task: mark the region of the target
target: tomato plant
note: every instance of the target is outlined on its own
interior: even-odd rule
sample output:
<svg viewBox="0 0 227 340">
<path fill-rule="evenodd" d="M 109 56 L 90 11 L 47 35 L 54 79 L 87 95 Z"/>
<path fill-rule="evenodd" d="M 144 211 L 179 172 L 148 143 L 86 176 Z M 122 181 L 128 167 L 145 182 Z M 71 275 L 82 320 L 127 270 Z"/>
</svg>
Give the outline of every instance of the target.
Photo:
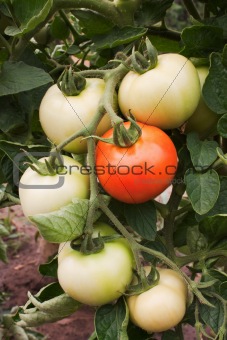
<svg viewBox="0 0 227 340">
<path fill-rule="evenodd" d="M 175 175 L 177 167 L 177 153 L 173 143 L 169 137 L 164 132 L 158 128 L 138 123 L 142 130 L 142 134 L 138 141 L 130 147 L 126 148 L 119 147 L 115 145 L 106 143 L 102 141 L 98 142 L 96 153 L 96 163 L 97 175 L 100 182 L 105 191 L 118 200 L 128 203 L 142 203 L 154 198 L 165 190 L 170 184 Z M 113 133 L 113 128 L 103 135 L 103 138 L 110 138 Z M 125 128 L 129 127 L 129 123 L 124 123 Z M 148 153 L 150 156 L 148 159 Z"/>
<path fill-rule="evenodd" d="M 216 126 L 218 119 L 218 115 L 213 112 L 206 104 L 201 93 L 201 97 L 200 98 L 199 103 L 195 111 L 192 115 L 188 120 L 186 124 L 185 132 L 187 133 L 193 131 L 194 131 L 205 137 L 216 133 L 217 129 Z M 201 91 L 204 84 L 207 76 L 209 72 L 209 68 L 206 66 L 201 66 L 196 68 L 199 76 L 200 81 Z"/>
<path fill-rule="evenodd" d="M 48 137 L 53 143 L 58 144 L 62 142 L 69 137 L 81 129 L 86 129 L 87 134 L 90 134 L 88 125 L 96 113 L 100 100 L 105 88 L 105 84 L 102 79 L 94 78 L 90 79 L 86 79 L 86 84 L 85 89 L 81 91 L 81 93 L 76 96 L 65 96 L 61 91 L 56 84 L 50 87 L 43 98 L 39 110 L 39 116 L 40 122 L 44 131 Z M 64 147 L 66 151 L 74 153 L 86 153 L 86 140 L 81 141 L 81 137 L 76 139 Z M 111 127 L 109 116 L 105 115 L 98 126 L 96 133 L 100 136 Z"/>
<path fill-rule="evenodd" d="M 192 115 L 198 104 L 200 94 L 199 79 L 195 68 L 191 61 L 179 54 L 163 54 L 159 56 L 157 66 L 141 75 L 135 72 L 129 72 L 123 80 L 120 86 L 118 95 L 119 105 L 122 112 L 126 117 L 130 110 L 134 117 L 140 122 L 158 127 L 162 129 L 170 129 L 179 127 Z"/>
<path fill-rule="evenodd" d="M 0 60 L 0 207 L 5 208 L 19 203 L 37 232 L 48 242 L 59 244 L 59 256 L 39 268 L 41 275 L 50 275 L 54 282 L 36 292 L 36 287 L 15 315 L 3 308 L 0 332 L 6 338 L 26 337 L 31 328 L 48 323 L 51 338 L 51 323 L 69 316 L 85 304 L 94 306 L 95 333 L 90 338 L 105 339 L 144 339 L 157 336 L 149 333 L 157 331 L 162 338 L 183 339 L 188 324 L 192 326 L 193 337 L 224 340 L 227 322 L 226 302 L 227 178 L 225 172 L 227 160 L 226 139 L 227 105 L 226 1 L 178 0 L 115 0 L 111 1 L 87 0 L 43 0 L 37 1 L 0 1 Z M 5 237 L 10 237 L 4 225 L 0 223 L 0 259 L 6 262 L 7 256 Z M 47 29 L 51 35 L 51 43 L 48 34 L 43 41 L 38 41 L 38 35 Z M 26 157 L 35 162 L 27 168 L 20 157 Z M 147 278 L 143 271 L 144 264 L 154 269 Z M 36 163 L 37 151 L 40 158 L 46 158 L 49 162 Z M 138 284 L 131 283 L 132 271 L 137 278 Z M 156 282 L 156 266 L 160 273 L 160 282 Z M 68 330 L 59 335 L 59 340 L 66 337 Z M 186 284 L 190 299 L 186 304 Z M 75 327 L 74 338 L 79 338 Z M 130 322 L 127 301 L 130 309 Z"/>
<path fill-rule="evenodd" d="M 120 238 L 105 243 L 105 245 L 102 251 L 90 255 L 82 254 L 79 250 L 75 250 L 70 246 L 70 242 L 60 244 L 58 256 L 58 279 L 60 284 L 66 293 L 77 301 L 90 305 L 96 306 L 112 302 L 121 296 L 125 291 L 132 279 L 132 272 L 134 265 L 133 254 L 126 240 Z M 102 236 L 110 236 L 117 233 L 107 224 L 100 222 L 95 225 L 94 230 L 93 237 L 98 237 L 98 233 Z"/>
<path fill-rule="evenodd" d="M 180 275 L 170 269 L 166 269 L 158 268 L 158 272 L 160 277 L 157 285 L 138 295 L 134 295 L 127 298 L 127 302 L 129 309 L 130 317 L 133 323 L 145 330 L 149 332 L 162 332 L 176 326 L 183 318 L 186 310 L 187 292 L 187 286 Z M 148 275 L 150 267 L 146 267 L 146 271 Z"/>
<path fill-rule="evenodd" d="M 73 197 L 84 198 L 89 198 L 89 177 L 85 169 L 81 174 L 81 164 L 75 160 L 65 155 L 63 158 L 64 166 L 58 165 L 56 175 L 42 175 L 38 173 L 29 166 L 20 179 L 19 195 L 22 208 L 25 216 L 29 216 L 51 212 L 59 209 L 65 205 L 70 204 Z M 39 160 L 44 163 L 44 158 Z"/>
</svg>

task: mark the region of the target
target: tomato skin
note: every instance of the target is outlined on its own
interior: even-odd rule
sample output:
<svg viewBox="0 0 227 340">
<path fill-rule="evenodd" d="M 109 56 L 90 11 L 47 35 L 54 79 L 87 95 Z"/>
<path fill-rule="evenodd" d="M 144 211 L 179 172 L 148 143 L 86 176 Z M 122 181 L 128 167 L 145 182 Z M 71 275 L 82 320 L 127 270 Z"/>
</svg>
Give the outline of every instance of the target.
<svg viewBox="0 0 227 340">
<path fill-rule="evenodd" d="M 215 134 L 216 132 L 216 125 L 219 119 L 218 115 L 213 112 L 206 104 L 203 98 L 201 92 L 200 99 L 200 100 L 196 109 L 193 114 L 189 119 L 186 124 L 185 129 L 185 133 L 188 133 L 192 131 L 196 132 L 200 135 L 206 135 L 204 136 Z M 202 67 L 197 67 L 197 71 L 199 76 L 201 89 L 202 90 L 205 80 L 208 75 L 210 69 L 206 66 L 200 66 Z"/>
<path fill-rule="evenodd" d="M 87 305 L 96 306 L 112 302 L 123 294 L 130 283 L 133 275 L 134 261 L 132 252 L 126 239 L 121 238 L 104 244 L 104 248 L 101 252 L 89 255 L 85 255 L 76 250 L 72 249 L 69 242 L 60 244 L 59 248 L 58 263 L 58 279 L 61 286 L 67 294 L 76 300 Z M 98 237 L 98 232 L 102 236 L 108 236 L 113 234 L 117 234 L 109 225 L 101 222 L 95 224 L 94 229 L 94 237 Z"/>
<path fill-rule="evenodd" d="M 96 113 L 101 98 L 105 89 L 105 84 L 102 79 L 94 78 L 87 78 L 85 88 L 78 96 L 65 96 L 60 90 L 56 84 L 50 87 L 47 91 L 42 100 L 39 111 L 39 116 L 41 125 L 46 135 L 53 143 L 58 144 L 62 142 L 81 129 L 87 127 Z M 63 150 L 73 153 L 87 153 L 87 141 L 81 141 L 81 138 L 77 138 L 66 146 Z M 106 113 L 97 127 L 96 135 L 101 135 L 111 127 L 111 121 Z"/>
<path fill-rule="evenodd" d="M 97 176 L 101 185 L 108 194 L 120 201 L 127 203 L 142 203 L 154 198 L 164 191 L 170 184 L 175 175 L 177 164 L 177 153 L 173 143 L 167 134 L 158 128 L 140 123 L 137 123 L 142 129 L 142 135 L 135 144 L 127 148 L 122 148 L 115 145 L 99 141 L 96 150 L 96 168 Z M 111 129 L 103 135 L 103 139 L 112 137 L 113 129 Z M 130 124 L 129 122 L 124 122 L 125 127 L 128 128 Z"/>
<path fill-rule="evenodd" d="M 61 207 L 71 203 L 72 198 L 76 197 L 82 199 L 89 198 L 89 175 L 85 175 L 85 169 L 80 171 L 82 164 L 67 156 L 63 156 L 64 166 L 66 167 L 65 174 L 57 174 L 53 176 L 42 176 L 30 168 L 27 168 L 19 181 L 28 187 L 23 188 L 19 185 L 19 196 L 23 212 L 26 217 L 38 214 L 48 213 L 60 209 Z M 41 188 L 38 186 L 50 186 L 58 183 L 61 175 L 64 179 L 64 184 L 57 188 Z M 39 160 L 44 162 L 44 157 Z M 33 188 L 29 187 L 33 184 Z"/>
<path fill-rule="evenodd" d="M 192 62 L 183 56 L 173 53 L 158 55 L 158 63 L 156 67 L 141 75 L 135 72 L 131 71 L 125 76 L 119 88 L 118 96 L 119 106 L 123 114 L 127 116 L 131 110 L 137 121 L 150 125 L 156 126 L 162 129 L 169 129 L 176 128 L 182 125 L 193 113 L 198 104 L 200 96 L 200 86 L 197 72 Z"/>
<path fill-rule="evenodd" d="M 127 302 L 129 309 L 130 318 L 134 324 L 147 331 L 148 332 L 163 332 L 177 325 L 183 318 L 186 310 L 187 292 L 187 288 L 186 284 L 179 274 L 170 269 L 164 269 L 158 268 L 160 279 L 158 284 L 152 288 L 138 295 L 131 296 L 127 298 Z M 145 269 L 148 274 L 149 268 L 147 266 Z"/>
</svg>

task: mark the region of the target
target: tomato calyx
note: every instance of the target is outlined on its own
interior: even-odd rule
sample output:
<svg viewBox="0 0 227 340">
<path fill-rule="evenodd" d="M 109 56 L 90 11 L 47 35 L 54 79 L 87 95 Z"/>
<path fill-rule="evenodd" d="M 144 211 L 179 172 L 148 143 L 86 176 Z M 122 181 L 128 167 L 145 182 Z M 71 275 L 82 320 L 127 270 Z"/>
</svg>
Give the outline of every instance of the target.
<svg viewBox="0 0 227 340">
<path fill-rule="evenodd" d="M 80 94 L 85 88 L 86 84 L 86 80 L 83 76 L 78 73 L 73 71 L 72 67 L 70 66 L 65 69 L 58 79 L 57 84 L 60 90 L 67 96 L 76 96 Z"/>
<path fill-rule="evenodd" d="M 128 116 L 128 120 L 131 122 L 130 127 L 126 129 L 123 123 L 118 124 L 114 126 L 113 135 L 113 144 L 114 144 L 120 147 L 129 147 L 136 143 L 137 141 L 140 137 L 142 133 L 142 129 L 138 126 L 134 118 L 130 112 L 130 116 Z"/>
<path fill-rule="evenodd" d="M 135 284 L 133 283 L 129 286 L 125 295 L 129 296 L 134 295 L 138 295 L 154 287 L 158 284 L 160 278 L 160 274 L 159 273 L 156 269 L 155 267 L 151 267 L 149 274 L 146 276 L 143 268 L 141 268 L 142 272 L 140 275 L 138 272 L 135 272 L 135 275 L 137 283 Z"/>
<path fill-rule="evenodd" d="M 116 145 L 116 146 L 124 148 L 125 147 L 129 147 L 135 144 L 142 134 L 142 130 L 140 126 L 138 126 L 131 112 L 129 112 L 129 116 L 127 118 L 131 123 L 128 129 L 127 130 L 123 122 L 124 121 L 120 120 L 114 124 L 113 131 L 113 137 L 109 138 L 104 138 L 97 136 L 89 136 L 95 138 L 103 142 Z"/>
<path fill-rule="evenodd" d="M 57 153 L 49 160 L 45 159 L 44 162 L 42 162 L 38 160 L 28 152 L 25 150 L 22 151 L 26 154 L 30 162 L 25 162 L 32 170 L 43 176 L 53 176 L 59 173 L 59 165 L 60 167 L 63 165 L 63 161 L 60 154 L 58 153 Z"/>
<path fill-rule="evenodd" d="M 146 37 L 145 42 L 142 46 L 143 53 L 141 53 L 135 50 L 133 47 L 131 59 L 132 57 L 132 70 L 140 74 L 142 74 L 156 67 L 158 62 L 158 53 L 154 46 L 152 44 L 150 40 Z"/>
<path fill-rule="evenodd" d="M 120 238 L 122 238 L 122 236 L 118 234 L 114 234 L 109 236 L 101 236 L 99 232 L 98 237 L 93 238 L 91 234 L 85 234 L 84 238 L 82 242 L 83 243 L 78 242 L 78 239 L 73 240 L 70 245 L 72 249 L 79 251 L 86 255 L 88 255 L 100 252 L 104 249 L 105 243 L 111 242 Z"/>
</svg>

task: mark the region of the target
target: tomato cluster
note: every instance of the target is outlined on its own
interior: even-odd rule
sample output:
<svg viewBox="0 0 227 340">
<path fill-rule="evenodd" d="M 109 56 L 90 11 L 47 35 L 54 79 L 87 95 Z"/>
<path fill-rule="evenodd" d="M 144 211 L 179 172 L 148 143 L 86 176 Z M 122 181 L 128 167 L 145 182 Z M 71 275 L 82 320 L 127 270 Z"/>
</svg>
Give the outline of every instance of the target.
<svg viewBox="0 0 227 340">
<path fill-rule="evenodd" d="M 113 139 L 114 131 L 108 114 L 104 114 L 95 133 L 103 138 L 97 142 L 95 158 L 98 182 L 110 196 L 122 202 L 133 204 L 143 203 L 155 198 L 170 185 L 176 174 L 178 162 L 177 151 L 171 139 L 171 129 L 179 128 L 186 123 L 186 132 L 196 130 L 200 133 L 205 132 L 198 122 L 206 116 L 210 117 L 204 129 L 209 132 L 216 122 L 216 115 L 206 107 L 201 95 L 201 89 L 208 72 L 207 68 L 196 69 L 189 59 L 177 54 L 166 54 L 158 56 L 158 63 L 156 67 L 142 74 L 131 71 L 123 78 L 118 90 L 118 101 L 122 114 L 126 117 L 131 112 L 141 130 L 141 134 L 132 146 L 124 147 L 104 141 Z M 60 244 L 58 256 L 58 279 L 61 286 L 68 295 L 82 303 L 95 306 L 113 302 L 123 294 L 132 281 L 135 266 L 133 253 L 128 242 L 118 234 L 107 224 L 100 222 L 94 226 L 93 238 L 100 236 L 119 236 L 105 243 L 103 249 L 96 253 L 87 255 L 80 251 L 80 239 L 72 245 L 70 242 Z M 76 97 L 63 94 L 57 85 L 51 86 L 43 98 L 40 107 L 40 123 L 49 140 L 54 144 L 60 144 L 80 130 L 86 131 L 86 135 L 94 134 L 89 125 L 97 111 L 105 91 L 105 83 L 103 79 L 88 78 L 84 89 Z M 89 176 L 80 170 L 82 165 L 71 157 L 63 155 L 63 169 L 67 168 L 66 174 L 61 171 L 43 176 L 32 168 L 28 168 L 22 176 L 19 192 L 22 207 L 26 217 L 52 212 L 70 203 L 74 197 L 81 199 L 89 198 Z M 158 269 L 160 277 L 157 285 L 140 294 L 126 297 L 131 321 L 148 332 L 160 332 L 176 326 L 182 319 L 185 313 L 187 296 L 187 286 L 178 273 L 168 269 Z M 77 154 L 87 153 L 87 142 L 80 136 L 63 147 L 66 152 Z M 124 122 L 123 127 L 129 132 L 131 122 Z M 57 186 L 63 176 L 63 183 Z"/>
</svg>

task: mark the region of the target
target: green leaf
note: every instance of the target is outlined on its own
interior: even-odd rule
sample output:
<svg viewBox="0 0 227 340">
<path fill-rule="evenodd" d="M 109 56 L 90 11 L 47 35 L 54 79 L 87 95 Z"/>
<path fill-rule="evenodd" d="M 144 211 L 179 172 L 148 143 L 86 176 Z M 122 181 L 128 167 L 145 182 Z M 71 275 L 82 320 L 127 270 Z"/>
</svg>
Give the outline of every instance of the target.
<svg viewBox="0 0 227 340">
<path fill-rule="evenodd" d="M 105 34 L 113 28 L 113 23 L 109 20 L 101 15 L 99 13 L 84 9 L 82 10 L 78 9 L 78 10 L 71 11 L 79 21 L 79 24 L 82 29 L 82 32 L 87 36 L 85 37 L 91 38 L 96 35 Z"/>
<path fill-rule="evenodd" d="M 194 166 L 197 171 L 203 171 L 209 167 L 217 158 L 217 153 L 216 148 L 218 147 L 218 143 L 214 141 L 200 141 L 200 140 L 197 133 L 193 132 L 192 132 L 187 135 L 187 146 L 190 152 L 192 162 Z"/>
<path fill-rule="evenodd" d="M 68 205 L 63 207 L 59 210 L 49 213 L 29 216 L 30 220 L 37 226 L 43 238 L 50 242 L 59 243 L 69 241 L 74 239 L 82 235 L 86 220 L 89 204 L 89 200 L 83 199 L 74 199 L 72 203 Z"/>
<path fill-rule="evenodd" d="M 0 260 L 6 263 L 8 262 L 6 250 L 7 250 L 7 246 L 1 238 L 0 239 Z"/>
<path fill-rule="evenodd" d="M 94 46 L 92 46 L 92 50 L 96 50 L 95 51 L 104 49 L 113 48 L 120 45 L 127 44 L 133 41 L 138 39 L 146 33 L 147 29 L 142 27 L 138 27 L 126 26 L 122 28 L 114 27 L 111 32 L 107 35 L 105 34 L 101 35 L 97 35 L 92 38 L 93 42 L 94 42 Z"/>
<path fill-rule="evenodd" d="M 207 275 L 211 276 L 211 277 L 216 279 L 223 283 L 227 281 L 227 274 L 218 270 L 212 269 L 211 269 L 207 271 Z"/>
<path fill-rule="evenodd" d="M 225 67 L 222 61 L 222 55 L 218 53 L 212 53 L 210 60 L 211 65 L 210 66 L 209 73 L 206 79 L 202 90 L 202 94 L 205 101 L 209 108 L 218 114 L 223 114 L 227 113 L 227 95 L 226 97 L 227 89 L 227 67 Z"/>
<path fill-rule="evenodd" d="M 187 231 L 189 227 L 192 227 L 198 224 L 198 223 L 195 216 L 195 212 L 193 211 L 189 211 L 179 219 L 179 217 L 175 222 L 174 242 L 174 245 L 177 247 L 181 247 L 187 244 Z"/>
<path fill-rule="evenodd" d="M 220 135 L 225 138 L 227 138 L 227 113 L 223 115 L 219 120 L 217 126 L 217 130 Z"/>
<path fill-rule="evenodd" d="M 227 281 L 225 282 L 224 282 L 221 284 L 219 290 L 220 288 L 220 295 L 221 295 L 223 299 L 227 300 Z"/>
<path fill-rule="evenodd" d="M 63 292 L 59 284 L 60 283 L 53 283 L 43 288 L 34 296 L 30 292 L 29 296 L 29 300 L 23 308 L 24 309 L 19 309 L 18 313 L 15 315 L 14 320 L 19 326 L 28 327 L 36 327 L 41 325 L 45 323 L 49 323 L 57 321 L 62 319 L 70 315 L 75 312 L 81 307 L 81 303 L 73 299 Z"/>
<path fill-rule="evenodd" d="M 194 25 L 195 26 L 189 27 L 184 29 L 181 36 L 183 42 L 185 46 L 181 52 L 184 55 L 188 57 L 199 57 L 197 58 L 207 57 L 214 51 L 220 51 L 223 46 L 223 32 L 221 28 L 212 26 L 204 25 L 205 26 L 199 25 L 198 26 Z"/>
<path fill-rule="evenodd" d="M 206 297 L 207 299 L 214 307 L 215 308 L 206 306 L 208 305 L 200 304 L 199 310 L 199 314 L 202 319 L 207 326 L 211 327 L 212 330 L 217 334 L 224 321 L 224 311 L 222 303 L 216 298 Z"/>
<path fill-rule="evenodd" d="M 181 48 L 179 42 L 177 41 L 172 40 L 166 37 L 159 36 L 155 35 L 155 31 L 154 34 L 149 34 L 147 35 L 149 39 L 157 50 L 162 53 L 179 53 L 179 52 Z"/>
<path fill-rule="evenodd" d="M 64 21 L 60 16 L 55 16 L 53 21 L 50 26 L 50 31 L 52 36 L 56 39 L 64 40 L 68 38 L 70 33 L 70 30 Z"/>
<path fill-rule="evenodd" d="M 54 277 L 56 278 L 57 276 L 58 262 L 57 258 L 53 258 L 50 262 L 43 264 L 42 263 L 39 267 L 39 271 L 43 276 Z"/>
<path fill-rule="evenodd" d="M 131 322 L 129 321 L 127 332 L 128 334 L 128 339 L 131 340 L 154 340 L 154 338 L 148 338 L 148 333 L 144 330 L 137 326 Z"/>
<path fill-rule="evenodd" d="M 115 339 L 124 340 L 128 339 L 126 332 L 126 328 L 128 323 L 129 317 L 128 309 L 126 304 L 123 298 L 122 298 L 117 301 L 117 303 L 113 305 L 108 304 L 100 307 L 97 311 L 95 317 L 95 329 L 99 340 L 104 340 Z"/>
<path fill-rule="evenodd" d="M 227 237 L 227 227 L 226 229 L 227 223 L 227 214 L 223 215 L 221 215 L 211 216 L 207 217 L 200 222 L 199 225 L 199 230 L 207 237 L 210 242 L 215 241 L 221 240 L 222 238 Z"/>
<path fill-rule="evenodd" d="M 179 336 L 176 334 L 176 332 L 170 330 L 165 332 L 164 332 L 162 336 L 161 340 L 180 340 Z"/>
<path fill-rule="evenodd" d="M 209 216 L 219 215 L 223 214 L 227 214 L 227 177 L 221 177 L 220 180 L 220 190 L 218 198 L 214 206 L 207 214 L 200 216 L 201 215 L 196 215 L 197 220 L 200 221 L 206 217 Z"/>
<path fill-rule="evenodd" d="M 158 238 L 154 241 L 147 241 L 143 240 L 141 244 L 146 247 L 153 250 L 158 251 L 167 256 L 168 256 L 168 252 L 164 244 Z M 157 261 L 158 261 L 157 258 L 150 254 L 145 252 L 143 252 L 143 256 L 145 260 L 149 262 L 154 263 Z"/>
<path fill-rule="evenodd" d="M 9 231 L 8 230 L 4 225 L 0 224 L 0 236 L 3 237 L 8 236 L 9 235 Z"/>
<path fill-rule="evenodd" d="M 192 169 L 188 169 L 185 175 L 186 191 L 192 204 L 193 208 L 197 213 L 201 215 L 206 213 L 212 209 L 219 195 L 220 187 L 220 183 L 218 174 L 214 170 L 210 170 L 205 173 L 195 173 Z"/>
<path fill-rule="evenodd" d="M 86 221 L 89 205 L 89 199 L 80 199 L 74 198 L 70 204 L 61 208 L 61 209 L 50 213 L 34 215 L 29 217 L 32 222 L 36 224 L 43 238 L 50 242 L 55 243 L 59 243 L 63 242 L 70 241 L 82 235 L 83 231 Z M 101 213 L 100 211 L 96 211 L 94 218 L 94 221 L 100 217 Z M 107 196 L 104 196 L 104 199 L 108 202 Z"/>
<path fill-rule="evenodd" d="M 170 8 L 173 2 L 173 0 L 145 0 L 143 1 L 142 1 L 140 6 L 138 10 L 135 14 L 135 18 L 137 25 L 142 26 L 150 26 L 161 21 L 164 17 L 168 8 Z"/>
<path fill-rule="evenodd" d="M 225 14 L 221 16 L 217 16 L 204 19 L 203 22 L 205 25 L 214 26 L 221 28 L 223 30 L 223 34 L 225 39 L 227 38 L 227 14 Z"/>
<path fill-rule="evenodd" d="M 46 18 L 53 4 L 53 0 L 37 0 L 33 1 L 21 0 L 13 0 L 13 7 L 14 13 L 17 18 L 21 24 L 21 27 L 16 27 L 8 26 L 5 31 L 6 34 L 12 36 L 20 36 L 32 30 Z"/>
<path fill-rule="evenodd" d="M 48 83 L 53 82 L 53 79 L 42 69 L 30 66 L 22 62 L 17 62 L 13 63 L 8 61 L 3 64 L 0 75 L 0 96 L 19 93 L 21 92 L 30 90 L 39 87 Z"/>
<path fill-rule="evenodd" d="M 204 234 L 199 231 L 199 227 L 197 226 L 192 226 L 187 229 L 187 244 L 189 248 L 192 253 L 198 251 L 202 250 L 207 249 L 208 245 L 207 239 L 204 235 Z"/>
<path fill-rule="evenodd" d="M 131 205 L 133 204 L 124 204 L 124 215 L 129 226 L 139 234 L 139 235 L 148 240 L 155 240 L 156 235 L 157 231 L 156 225 L 157 219 L 156 209 L 154 204 L 151 200 L 147 202 L 142 204 Z"/>
<path fill-rule="evenodd" d="M 12 133 L 12 134 L 17 132 L 17 133 L 25 131 L 28 128 L 24 113 L 18 106 L 16 106 L 14 101 L 13 101 L 11 96 L 2 96 L 4 97 L 0 97 L 0 105 L 1 109 L 0 114 L 0 129 L 6 134 Z"/>
</svg>

